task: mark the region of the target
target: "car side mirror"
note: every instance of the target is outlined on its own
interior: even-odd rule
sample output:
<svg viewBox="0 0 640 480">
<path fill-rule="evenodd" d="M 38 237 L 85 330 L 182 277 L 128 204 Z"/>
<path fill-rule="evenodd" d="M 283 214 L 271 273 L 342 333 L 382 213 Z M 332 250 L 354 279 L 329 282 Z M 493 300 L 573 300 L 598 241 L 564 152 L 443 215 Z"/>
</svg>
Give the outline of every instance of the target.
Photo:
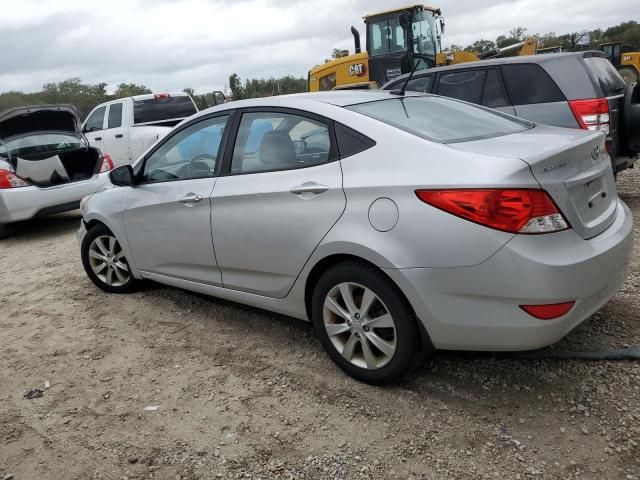
<svg viewBox="0 0 640 480">
<path fill-rule="evenodd" d="M 112 184 L 116 186 L 135 186 L 135 179 L 133 169 L 131 165 L 125 165 L 120 167 L 116 168 L 110 172 L 109 177 Z"/>
</svg>

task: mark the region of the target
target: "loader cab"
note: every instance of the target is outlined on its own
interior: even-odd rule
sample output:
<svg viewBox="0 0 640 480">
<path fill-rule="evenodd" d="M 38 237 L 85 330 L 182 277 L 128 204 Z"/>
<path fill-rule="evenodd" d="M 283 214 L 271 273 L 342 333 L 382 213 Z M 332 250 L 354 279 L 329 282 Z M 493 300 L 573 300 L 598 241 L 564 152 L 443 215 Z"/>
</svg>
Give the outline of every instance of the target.
<svg viewBox="0 0 640 480">
<path fill-rule="evenodd" d="M 440 9 L 420 5 L 416 5 L 397 10 L 378 13 L 364 17 L 366 28 L 366 48 L 369 55 L 369 64 L 370 80 L 375 81 L 380 85 L 400 75 L 411 71 L 415 63 L 420 59 L 420 69 L 433 67 L 436 63 L 436 56 L 440 49 L 440 39 L 437 23 L 440 19 L 440 29 L 444 26 L 441 16 Z"/>
<path fill-rule="evenodd" d="M 617 67 L 621 64 L 622 46 L 621 42 L 610 42 L 612 43 L 601 44 L 600 47 L 605 56 L 613 65 Z"/>
</svg>

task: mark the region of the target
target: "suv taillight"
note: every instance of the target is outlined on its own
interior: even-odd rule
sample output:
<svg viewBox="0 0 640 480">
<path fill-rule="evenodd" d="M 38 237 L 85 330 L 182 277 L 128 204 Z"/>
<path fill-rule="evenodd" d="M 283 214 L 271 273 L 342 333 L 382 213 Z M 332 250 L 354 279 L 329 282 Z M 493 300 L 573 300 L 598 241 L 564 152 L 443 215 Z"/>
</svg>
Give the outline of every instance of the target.
<svg viewBox="0 0 640 480">
<path fill-rule="evenodd" d="M 487 227 L 512 233 L 533 234 L 550 233 L 568 229 L 570 226 L 546 191 L 534 189 L 487 189 L 459 190 L 416 190 L 417 197 L 425 203 L 451 214 Z"/>
<path fill-rule="evenodd" d="M 608 102 L 606 98 L 594 98 L 596 99 L 578 100 L 570 100 L 568 103 L 581 128 L 587 130 L 598 130 L 608 134 L 610 130 L 610 119 Z"/>
<path fill-rule="evenodd" d="M 9 189 L 30 186 L 30 183 L 7 170 L 0 169 L 0 189 Z"/>
</svg>

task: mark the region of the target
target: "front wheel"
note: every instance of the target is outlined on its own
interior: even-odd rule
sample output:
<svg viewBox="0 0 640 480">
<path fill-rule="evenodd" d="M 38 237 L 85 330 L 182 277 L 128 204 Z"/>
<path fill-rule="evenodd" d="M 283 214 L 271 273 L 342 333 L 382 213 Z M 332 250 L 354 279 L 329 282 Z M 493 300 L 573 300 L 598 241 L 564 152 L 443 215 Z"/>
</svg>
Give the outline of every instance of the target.
<svg viewBox="0 0 640 480">
<path fill-rule="evenodd" d="M 133 276 L 121 245 L 111 231 L 105 225 L 96 225 L 88 231 L 82 242 L 81 249 L 82 262 L 86 273 L 96 286 L 109 293 L 126 293 L 134 290 L 138 282 Z"/>
<path fill-rule="evenodd" d="M 413 311 L 397 286 L 377 268 L 360 262 L 346 262 L 333 267 L 323 274 L 316 284 L 312 299 L 312 318 L 316 332 L 328 354 L 339 367 L 356 379 L 371 384 L 383 384 L 399 380 L 411 366 L 418 348 L 420 335 Z"/>
</svg>

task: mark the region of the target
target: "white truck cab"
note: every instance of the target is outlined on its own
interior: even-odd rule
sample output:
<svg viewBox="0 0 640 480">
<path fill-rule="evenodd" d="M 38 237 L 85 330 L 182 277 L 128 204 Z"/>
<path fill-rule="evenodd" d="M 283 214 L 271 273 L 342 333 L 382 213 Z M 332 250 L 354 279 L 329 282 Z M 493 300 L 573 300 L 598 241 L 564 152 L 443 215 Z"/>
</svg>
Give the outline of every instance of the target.
<svg viewBox="0 0 640 480">
<path fill-rule="evenodd" d="M 184 92 L 175 93 L 161 93 L 142 95 L 124 98 L 101 104 L 94 108 L 82 125 L 82 131 L 88 140 L 90 145 L 97 148 L 110 157 L 116 167 L 132 163 L 158 140 L 168 134 L 172 128 L 186 118 L 196 113 L 198 109 L 190 96 Z"/>
</svg>

